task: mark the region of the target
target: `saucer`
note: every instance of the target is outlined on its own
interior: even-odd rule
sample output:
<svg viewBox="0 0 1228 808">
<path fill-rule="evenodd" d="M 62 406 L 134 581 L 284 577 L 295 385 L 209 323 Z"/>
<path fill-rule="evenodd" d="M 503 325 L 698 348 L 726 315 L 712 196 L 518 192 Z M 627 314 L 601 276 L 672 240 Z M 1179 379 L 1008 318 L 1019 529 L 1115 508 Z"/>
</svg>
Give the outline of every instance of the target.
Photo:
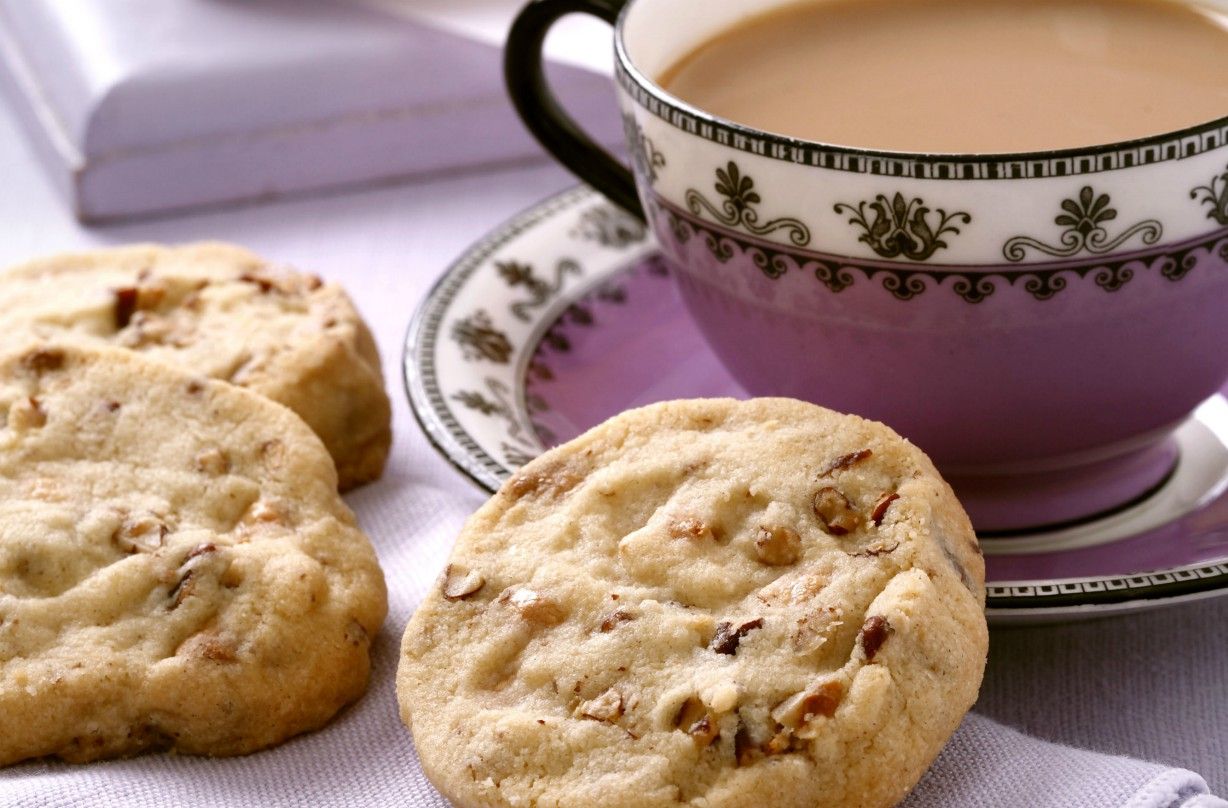
<svg viewBox="0 0 1228 808">
<path fill-rule="evenodd" d="M 642 225 L 583 185 L 557 195 L 516 216 L 474 245 L 445 272 L 415 313 L 407 335 L 402 369 L 412 409 L 429 439 L 452 464 L 481 487 L 492 492 L 516 469 L 549 447 L 568 440 L 625 409 L 669 399 L 721 396 L 747 397 L 712 354 L 677 297 L 668 269 Z M 994 624 L 1050 622 L 1127 613 L 1228 593 L 1228 388 L 1204 403 L 1175 434 L 1180 458 L 1171 476 L 1147 498 L 1107 516 L 1071 527 L 981 539 L 986 558 L 988 615 Z"/>
</svg>

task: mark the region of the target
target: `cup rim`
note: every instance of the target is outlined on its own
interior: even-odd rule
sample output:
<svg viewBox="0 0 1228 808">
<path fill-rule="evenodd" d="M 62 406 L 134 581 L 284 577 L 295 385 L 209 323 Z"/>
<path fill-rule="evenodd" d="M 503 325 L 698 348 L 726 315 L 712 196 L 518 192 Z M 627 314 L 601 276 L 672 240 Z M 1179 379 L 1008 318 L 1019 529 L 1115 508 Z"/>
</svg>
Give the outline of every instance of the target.
<svg viewBox="0 0 1228 808">
<path fill-rule="evenodd" d="M 1134 167 L 1164 162 L 1228 147 L 1228 112 L 1217 118 L 1183 128 L 1135 138 L 1076 147 L 1016 152 L 940 152 L 887 150 L 844 145 L 786 135 L 759 129 L 707 112 L 670 93 L 649 77 L 633 63 L 627 51 L 625 40 L 625 21 L 636 1 L 628 0 L 619 13 L 614 28 L 616 83 L 620 70 L 632 82 L 659 102 L 713 127 L 746 137 L 782 145 L 792 149 L 816 150 L 833 155 L 918 163 L 967 163 L 1002 164 L 1092 157 L 1115 152 L 1159 146 L 1224 128 L 1224 136 L 1219 144 L 1187 154 L 1178 148 L 1176 155 L 1138 164 Z M 998 179 L 1014 178 L 1000 175 Z"/>
</svg>

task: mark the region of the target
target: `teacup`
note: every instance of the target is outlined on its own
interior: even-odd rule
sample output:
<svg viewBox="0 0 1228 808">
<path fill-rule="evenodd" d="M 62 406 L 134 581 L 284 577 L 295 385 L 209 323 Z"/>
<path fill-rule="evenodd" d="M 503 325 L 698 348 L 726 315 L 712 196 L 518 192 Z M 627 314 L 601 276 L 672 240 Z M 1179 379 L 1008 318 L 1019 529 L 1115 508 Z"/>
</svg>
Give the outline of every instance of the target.
<svg viewBox="0 0 1228 808">
<path fill-rule="evenodd" d="M 728 370 L 750 394 L 791 396 L 885 422 L 929 453 L 960 496 L 979 531 L 1014 531 L 1085 519 L 1135 501 L 1163 483 L 1177 461 L 1171 431 L 1228 379 L 1228 116 L 1177 132 L 1087 148 L 1032 153 L 963 155 L 881 152 L 787 138 L 721 119 L 671 96 L 651 79 L 697 45 L 750 13 L 787 5 L 791 0 L 715 3 L 698 0 L 538 0 L 524 9 L 513 28 L 505 57 L 509 90 L 524 120 L 555 157 L 622 207 L 648 220 L 672 268 L 685 305 Z M 590 12 L 614 24 L 618 94 L 635 176 L 576 128 L 550 96 L 542 77 L 540 45 L 554 19 L 574 11 Z"/>
</svg>

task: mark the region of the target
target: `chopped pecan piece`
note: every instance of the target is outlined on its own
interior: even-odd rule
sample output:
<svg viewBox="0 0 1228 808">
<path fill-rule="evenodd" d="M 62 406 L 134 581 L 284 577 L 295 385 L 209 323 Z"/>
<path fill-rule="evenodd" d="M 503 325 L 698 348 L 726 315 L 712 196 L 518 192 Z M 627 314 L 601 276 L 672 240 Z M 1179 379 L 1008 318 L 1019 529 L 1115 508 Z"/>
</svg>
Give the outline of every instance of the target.
<svg viewBox="0 0 1228 808">
<path fill-rule="evenodd" d="M 217 549 L 215 544 L 209 542 L 200 544 L 193 548 L 185 557 L 185 563 L 190 560 L 209 553 L 215 552 Z"/>
<path fill-rule="evenodd" d="M 162 520 L 150 513 L 126 518 L 112 535 L 112 542 L 129 553 L 144 552 L 152 552 L 161 547 L 169 529 Z"/>
<path fill-rule="evenodd" d="M 201 543 L 188 552 L 181 566 L 182 574 L 176 584 L 170 591 L 169 595 L 172 601 L 170 608 L 172 610 L 181 605 L 189 597 L 194 594 L 198 581 L 198 567 L 200 562 L 194 563 L 194 559 L 216 552 L 218 547 L 212 543 Z"/>
<path fill-rule="evenodd" d="M 868 618 L 864 623 L 859 634 L 859 639 L 866 657 L 867 661 L 872 661 L 892 630 L 890 623 L 882 616 L 875 615 Z"/>
<path fill-rule="evenodd" d="M 271 500 L 262 498 L 254 503 L 248 510 L 248 519 L 253 522 L 268 524 L 287 525 L 290 521 L 290 517 L 287 504 L 280 500 Z"/>
<path fill-rule="evenodd" d="M 714 687 L 709 691 L 707 701 L 712 710 L 718 714 L 730 712 L 736 708 L 741 695 L 739 687 L 731 682 L 725 682 Z"/>
<path fill-rule="evenodd" d="M 344 634 L 346 642 L 353 646 L 360 646 L 369 643 L 369 635 L 366 629 L 356 619 L 351 619 L 347 625 Z"/>
<path fill-rule="evenodd" d="M 47 416 L 39 400 L 33 396 L 17 400 L 10 408 L 8 415 L 8 423 L 14 430 L 21 431 L 42 427 L 46 424 Z"/>
<path fill-rule="evenodd" d="M 170 591 L 169 596 L 172 602 L 170 609 L 173 610 L 179 606 L 189 597 L 194 593 L 196 585 L 194 570 L 189 569 L 181 576 L 175 585 Z"/>
<path fill-rule="evenodd" d="M 899 498 L 899 494 L 895 492 L 891 492 L 882 495 L 874 507 L 871 516 L 871 520 L 875 526 L 880 526 L 884 520 L 887 510 L 892 503 Z"/>
<path fill-rule="evenodd" d="M 632 620 L 633 616 L 628 612 L 622 609 L 618 609 L 607 616 L 600 625 L 600 631 L 604 633 L 611 631 L 620 623 Z"/>
<path fill-rule="evenodd" d="M 688 733 L 702 749 L 711 745 L 719 736 L 719 726 L 717 720 L 698 697 L 691 696 L 681 706 L 675 722 L 677 728 Z"/>
<path fill-rule="evenodd" d="M 159 282 L 153 283 L 143 283 L 137 289 L 138 295 L 137 308 L 141 310 L 157 309 L 166 297 L 167 289 L 163 283 Z"/>
<path fill-rule="evenodd" d="M 761 527 L 755 541 L 755 550 L 757 558 L 763 563 L 770 566 L 786 566 L 796 563 L 801 555 L 801 540 L 799 534 L 790 528 L 783 526 Z"/>
<path fill-rule="evenodd" d="M 754 743 L 750 733 L 744 723 L 739 722 L 738 728 L 735 734 L 734 744 L 735 760 L 738 766 L 750 765 L 760 755 L 760 751 Z"/>
<path fill-rule="evenodd" d="M 688 733 L 700 748 L 708 748 L 719 736 L 719 726 L 711 715 L 707 714 L 689 727 Z"/>
<path fill-rule="evenodd" d="M 829 533 L 836 536 L 844 536 L 860 527 L 861 518 L 845 495 L 835 488 L 828 486 L 820 489 L 814 496 L 813 505 L 814 512 Z"/>
<path fill-rule="evenodd" d="M 60 369 L 63 365 L 65 357 L 64 352 L 58 349 L 36 349 L 24 355 L 20 361 L 22 366 L 27 370 L 37 373 Z"/>
<path fill-rule="evenodd" d="M 276 282 L 266 277 L 249 272 L 245 272 L 239 276 L 238 280 L 242 282 L 254 284 L 258 287 L 261 293 L 268 293 L 277 288 Z"/>
<path fill-rule="evenodd" d="M 194 459 L 194 468 L 199 472 L 217 475 L 228 473 L 231 466 L 229 456 L 223 451 L 216 447 L 211 447 L 200 452 Z"/>
<path fill-rule="evenodd" d="M 514 499 L 519 499 L 531 494 L 547 493 L 556 496 L 562 495 L 574 487 L 580 480 L 560 463 L 532 470 L 521 469 L 504 484 L 502 491 Z"/>
<path fill-rule="evenodd" d="M 238 564 L 230 564 L 223 572 L 218 581 L 226 588 L 231 589 L 239 587 L 245 581 L 245 575 L 243 570 Z"/>
<path fill-rule="evenodd" d="M 613 723 L 624 714 L 624 703 L 622 695 L 612 687 L 600 696 L 592 700 L 584 702 L 580 707 L 579 712 L 582 717 L 609 723 Z"/>
<path fill-rule="evenodd" d="M 123 347 L 137 348 L 150 345 L 163 345 L 172 334 L 173 327 L 170 321 L 155 314 L 151 314 L 145 311 L 137 311 L 131 318 L 128 324 L 130 328 L 123 336 L 122 341 Z"/>
<path fill-rule="evenodd" d="M 702 701 L 698 697 L 692 696 L 686 699 L 681 705 L 675 719 L 675 726 L 681 729 L 686 730 L 706 714 L 707 711 Z"/>
<path fill-rule="evenodd" d="M 843 611 L 837 606 L 813 606 L 810 610 L 797 619 L 796 628 L 791 636 L 792 646 L 796 652 L 806 654 L 816 651 L 829 641 L 843 624 Z"/>
<path fill-rule="evenodd" d="M 764 746 L 763 751 L 768 755 L 780 754 L 788 751 L 792 744 L 793 739 L 791 733 L 786 730 L 782 730 L 774 735 Z"/>
<path fill-rule="evenodd" d="M 693 517 L 673 519 L 668 526 L 669 537 L 676 539 L 687 539 L 697 541 L 714 538 L 714 534 L 711 528 L 700 519 Z"/>
<path fill-rule="evenodd" d="M 260 457 L 266 464 L 272 468 L 280 468 L 284 462 L 286 453 L 286 448 L 284 443 L 278 439 L 273 439 L 262 442 L 259 448 L 259 453 Z"/>
<path fill-rule="evenodd" d="M 962 584 L 971 592 L 977 593 L 977 586 L 974 582 L 968 570 L 947 543 L 945 539 L 940 539 L 940 545 L 946 558 L 960 579 Z"/>
<path fill-rule="evenodd" d="M 212 661 L 223 662 L 236 662 L 237 656 L 234 646 L 215 637 L 211 637 L 201 642 L 198 646 L 201 656 Z"/>
<path fill-rule="evenodd" d="M 501 600 L 514 606 L 526 621 L 542 626 L 551 627 L 560 624 L 565 616 L 563 608 L 553 599 L 528 588 L 518 588 L 504 593 Z"/>
<path fill-rule="evenodd" d="M 888 544 L 881 541 L 876 541 L 857 552 L 849 553 L 855 557 L 877 557 L 883 555 L 887 555 L 895 551 L 899 546 L 899 541 Z"/>
<path fill-rule="evenodd" d="M 462 600 L 480 591 L 485 585 L 485 578 L 476 571 L 464 571 L 457 568 L 452 565 L 448 565 L 445 570 L 441 590 L 444 598 L 450 601 Z"/>
<path fill-rule="evenodd" d="M 138 299 L 138 289 L 134 287 L 123 287 L 114 290 L 114 320 L 116 329 L 120 330 L 127 327 L 134 313 L 137 309 Z"/>
<path fill-rule="evenodd" d="M 787 699 L 772 710 L 771 715 L 774 720 L 783 727 L 790 730 L 796 730 L 818 716 L 833 717 L 844 695 L 843 685 L 838 681 L 830 680 L 814 686 Z"/>
<path fill-rule="evenodd" d="M 756 618 L 740 625 L 735 628 L 730 622 L 722 622 L 717 625 L 715 634 L 710 644 L 709 648 L 717 653 L 729 655 L 735 655 L 742 638 L 752 630 L 762 627 L 763 623 L 762 618 Z"/>
<path fill-rule="evenodd" d="M 835 472 L 856 464 L 867 459 L 872 456 L 872 451 L 868 449 L 864 449 L 840 457 L 833 461 L 829 466 L 820 476 L 820 478 L 829 476 Z"/>
<path fill-rule="evenodd" d="M 535 493 L 542 484 L 543 480 L 540 475 L 528 473 L 523 471 L 515 474 L 507 481 L 505 489 L 511 497 L 518 499 L 528 494 Z"/>
</svg>

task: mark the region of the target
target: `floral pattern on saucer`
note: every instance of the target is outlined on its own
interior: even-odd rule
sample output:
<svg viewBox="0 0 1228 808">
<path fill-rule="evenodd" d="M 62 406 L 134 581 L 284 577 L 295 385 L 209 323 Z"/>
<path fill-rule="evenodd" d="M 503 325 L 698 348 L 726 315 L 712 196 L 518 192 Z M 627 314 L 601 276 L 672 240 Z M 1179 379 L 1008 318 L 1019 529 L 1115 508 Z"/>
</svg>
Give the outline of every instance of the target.
<svg viewBox="0 0 1228 808">
<path fill-rule="evenodd" d="M 549 369 L 532 361 L 533 350 L 559 317 L 582 321 L 588 314 L 572 302 L 593 280 L 653 252 L 643 224 L 606 203 L 588 188 L 577 188 L 554 197 L 513 220 L 474 247 L 445 273 L 411 323 L 406 349 L 406 383 L 417 418 L 434 444 L 463 472 L 487 490 L 495 490 L 510 472 L 541 452 L 551 432 L 533 421 L 545 404 L 525 391 L 525 376 L 539 377 Z"/>
</svg>

